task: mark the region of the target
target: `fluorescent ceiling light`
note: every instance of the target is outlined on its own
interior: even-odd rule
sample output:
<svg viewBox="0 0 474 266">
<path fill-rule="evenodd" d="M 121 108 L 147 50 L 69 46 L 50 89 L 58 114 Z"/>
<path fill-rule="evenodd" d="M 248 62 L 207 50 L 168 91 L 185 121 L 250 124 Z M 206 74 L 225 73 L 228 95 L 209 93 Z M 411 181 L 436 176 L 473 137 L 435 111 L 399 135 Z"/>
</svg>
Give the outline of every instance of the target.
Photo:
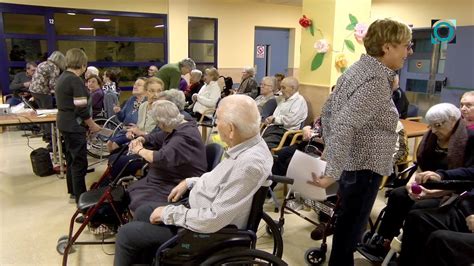
<svg viewBox="0 0 474 266">
<path fill-rule="evenodd" d="M 160 25 L 155 25 L 154 28 L 162 28 L 165 26 L 162 24 L 158 24 Z"/>
<path fill-rule="evenodd" d="M 68 12 L 67 15 L 71 15 L 72 16 L 76 15 L 76 13 L 70 12 Z"/>
<path fill-rule="evenodd" d="M 108 18 L 94 18 L 93 21 L 96 22 L 109 22 L 112 20 Z"/>
<path fill-rule="evenodd" d="M 94 28 L 90 27 L 80 27 L 79 30 L 83 30 L 87 31 L 94 30 Z"/>
</svg>

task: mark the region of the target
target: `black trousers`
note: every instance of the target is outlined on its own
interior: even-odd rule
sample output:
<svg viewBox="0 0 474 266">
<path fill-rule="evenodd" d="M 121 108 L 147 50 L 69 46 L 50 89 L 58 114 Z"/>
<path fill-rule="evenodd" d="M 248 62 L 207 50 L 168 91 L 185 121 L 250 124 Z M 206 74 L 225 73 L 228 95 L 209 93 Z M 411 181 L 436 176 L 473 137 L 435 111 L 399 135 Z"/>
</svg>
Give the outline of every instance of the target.
<svg viewBox="0 0 474 266">
<path fill-rule="evenodd" d="M 128 162 L 128 161 L 133 159 L 140 158 L 140 156 L 135 154 L 130 155 L 124 154 L 122 154 L 117 160 L 117 155 L 118 157 L 119 153 L 115 153 L 110 156 L 108 160 L 109 164 L 114 163 L 115 164 L 111 166 L 110 172 L 112 179 L 117 177 L 122 170 Z M 126 169 L 122 172 L 121 176 L 127 176 L 135 174 L 138 170 L 142 168 L 146 163 L 142 161 L 137 161 L 129 164 Z"/>
<path fill-rule="evenodd" d="M 67 187 L 68 193 L 74 195 L 77 203 L 79 198 L 82 193 L 87 191 L 85 182 L 85 178 L 87 171 L 88 164 L 87 157 L 87 149 L 86 132 L 61 132 L 64 138 L 65 146 L 65 151 L 67 167 L 66 177 L 67 179 Z"/>
<path fill-rule="evenodd" d="M 126 266 L 134 264 L 151 264 L 152 261 L 159 246 L 177 234 L 178 227 L 161 224 L 156 225 L 150 223 L 149 219 L 151 214 L 156 207 L 166 205 L 169 203 L 160 203 L 162 204 L 147 205 L 143 205 L 138 208 L 134 214 L 134 221 L 124 225 L 119 230 L 116 238 L 114 264 L 116 266 Z"/>
<path fill-rule="evenodd" d="M 371 210 L 375 201 L 379 186 L 382 180 L 382 176 L 370 170 L 361 170 L 359 171 L 343 171 L 339 181 L 339 186 L 340 208 L 336 210 L 337 214 L 333 239 L 332 249 L 329 261 L 329 266 L 343 266 L 354 265 L 354 261 L 353 254 L 357 244 L 360 240 L 363 231 L 366 227 Z"/>
<path fill-rule="evenodd" d="M 440 204 L 440 199 L 426 199 L 417 201 L 413 201 L 409 196 L 405 186 L 404 186 L 393 189 L 390 193 L 384 215 L 384 216 L 379 228 L 378 234 L 382 236 L 386 239 L 391 239 L 396 236 L 398 236 L 403 225 L 403 222 L 407 216 L 410 210 L 418 209 L 437 208 Z"/>
<path fill-rule="evenodd" d="M 409 213 L 405 221 L 404 230 L 402 241 L 402 249 L 400 255 L 400 265 L 471 265 L 474 261 L 474 234 L 468 230 L 466 222 L 466 216 L 459 210 L 455 204 L 435 209 L 414 210 Z"/>
<path fill-rule="evenodd" d="M 277 147 L 281 140 L 284 134 L 287 130 L 282 127 L 274 125 L 269 125 L 265 130 L 262 136 L 267 145 L 270 150 L 273 148 Z"/>
<path fill-rule="evenodd" d="M 53 96 L 48 94 L 45 94 L 31 93 L 35 100 L 35 101 L 40 109 L 52 109 L 53 107 Z M 41 127 L 43 131 L 43 139 L 48 142 L 51 142 L 51 125 L 49 124 L 42 124 Z"/>
</svg>

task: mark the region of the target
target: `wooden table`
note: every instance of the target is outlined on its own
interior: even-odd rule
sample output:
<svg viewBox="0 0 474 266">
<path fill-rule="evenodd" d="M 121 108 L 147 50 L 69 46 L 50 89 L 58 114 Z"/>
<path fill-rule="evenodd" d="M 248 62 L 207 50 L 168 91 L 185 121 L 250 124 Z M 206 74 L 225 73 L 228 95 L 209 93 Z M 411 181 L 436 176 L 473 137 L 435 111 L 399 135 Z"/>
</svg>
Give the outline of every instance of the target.
<svg viewBox="0 0 474 266">
<path fill-rule="evenodd" d="M 416 158 L 417 151 L 420 139 L 429 129 L 427 124 L 420 122 L 405 120 L 401 119 L 400 121 L 403 125 L 408 138 L 415 138 L 414 142 L 413 153 L 413 158 Z"/>
<path fill-rule="evenodd" d="M 63 156 L 62 145 L 56 145 L 61 143 L 60 133 L 56 126 L 56 114 L 51 114 L 44 116 L 39 116 L 33 112 L 28 113 L 12 114 L 4 115 L 0 115 L 0 126 L 12 126 L 28 124 L 40 124 L 51 123 L 51 128 L 52 138 L 57 140 L 52 142 L 53 156 L 53 163 L 59 163 L 60 169 L 59 176 L 63 179 L 65 172 L 63 168 L 63 162 L 62 158 Z"/>
</svg>

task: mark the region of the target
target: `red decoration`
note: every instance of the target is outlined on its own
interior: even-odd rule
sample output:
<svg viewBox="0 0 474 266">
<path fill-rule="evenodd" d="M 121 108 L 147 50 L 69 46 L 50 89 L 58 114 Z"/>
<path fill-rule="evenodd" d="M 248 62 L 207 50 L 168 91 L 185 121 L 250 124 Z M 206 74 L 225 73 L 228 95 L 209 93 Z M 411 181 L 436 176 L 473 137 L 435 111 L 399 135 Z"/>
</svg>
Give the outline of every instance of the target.
<svg viewBox="0 0 474 266">
<path fill-rule="evenodd" d="M 312 23 L 311 19 L 307 18 L 304 14 L 303 17 L 299 19 L 299 23 L 302 27 L 306 29 L 307 28 L 312 25 Z"/>
</svg>

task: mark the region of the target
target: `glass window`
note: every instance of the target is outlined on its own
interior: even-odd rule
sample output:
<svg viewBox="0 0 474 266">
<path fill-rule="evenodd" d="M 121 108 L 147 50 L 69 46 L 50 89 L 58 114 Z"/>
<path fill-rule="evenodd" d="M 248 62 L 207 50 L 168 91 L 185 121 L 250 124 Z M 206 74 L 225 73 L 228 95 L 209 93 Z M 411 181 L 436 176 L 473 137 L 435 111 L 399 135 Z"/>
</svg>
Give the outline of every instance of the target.
<svg viewBox="0 0 474 266">
<path fill-rule="evenodd" d="M 6 46 L 10 61 L 42 61 L 46 60 L 47 56 L 47 44 L 46 40 L 32 39 L 19 39 L 8 38 L 6 41 Z"/>
<path fill-rule="evenodd" d="M 205 71 L 205 69 L 213 67 L 217 67 L 212 64 L 208 64 L 198 63 L 196 64 L 196 68 L 200 70 L 204 73 Z"/>
<path fill-rule="evenodd" d="M 215 30 L 215 19 L 190 18 L 189 17 L 188 23 L 189 39 L 192 40 L 214 40 Z"/>
<path fill-rule="evenodd" d="M 44 16 L 38 15 L 15 14 L 7 13 L 3 13 L 4 31 L 5 33 L 26 34 L 46 34 L 45 27 L 45 20 Z"/>
<path fill-rule="evenodd" d="M 99 36 L 118 37 L 139 37 L 160 38 L 164 38 L 164 21 L 162 18 L 144 17 L 113 16 L 107 15 L 88 15 L 82 14 L 70 15 L 62 13 L 54 13 L 56 34 L 61 35 Z"/>
<path fill-rule="evenodd" d="M 134 66 L 130 67 L 117 67 L 120 69 L 119 80 L 119 85 L 121 88 L 126 87 L 132 87 L 137 78 L 141 77 L 145 77 L 147 74 L 148 67 L 146 66 Z M 101 78 L 105 70 L 110 69 L 112 68 L 110 67 L 99 67 Z"/>
<path fill-rule="evenodd" d="M 192 58 L 197 62 L 214 62 L 214 44 L 204 43 L 190 43 L 189 46 L 189 53 L 190 58 Z"/>
<path fill-rule="evenodd" d="M 14 77 L 17 73 L 24 72 L 26 67 L 26 65 L 25 63 L 25 67 L 10 67 L 9 70 L 9 83 L 11 83 L 13 81 Z"/>
<path fill-rule="evenodd" d="M 82 48 L 86 53 L 90 62 L 96 61 L 119 62 L 158 62 L 162 63 L 165 62 L 164 53 L 164 43 L 125 42 L 101 41 L 77 41 L 61 40 L 57 42 L 58 50 L 64 53 L 71 48 Z"/>
</svg>

